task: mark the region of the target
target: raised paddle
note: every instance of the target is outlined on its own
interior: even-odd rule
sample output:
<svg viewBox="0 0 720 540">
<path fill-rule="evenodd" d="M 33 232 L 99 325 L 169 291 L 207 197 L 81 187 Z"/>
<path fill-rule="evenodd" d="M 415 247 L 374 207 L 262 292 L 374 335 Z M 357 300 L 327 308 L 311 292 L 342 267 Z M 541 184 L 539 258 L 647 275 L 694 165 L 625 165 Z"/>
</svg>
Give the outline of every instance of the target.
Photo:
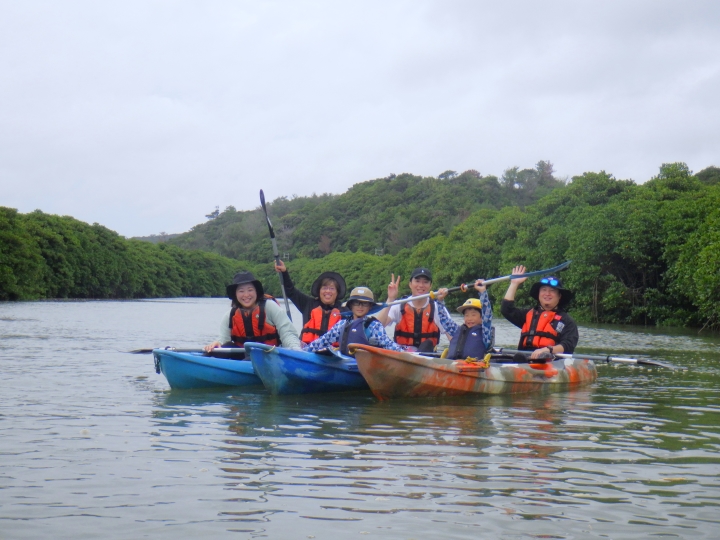
<svg viewBox="0 0 720 540">
<path fill-rule="evenodd" d="M 607 355 L 589 355 L 578 353 L 573 354 L 559 353 L 552 355 L 559 358 L 586 359 L 607 363 L 617 363 L 633 365 L 646 365 L 660 367 L 674 370 L 685 369 L 674 365 L 656 360 L 641 358 L 633 358 L 619 357 Z M 520 354 L 526 356 L 530 355 L 533 351 L 522 351 L 511 349 L 495 348 L 494 351 L 500 353 L 511 355 Z"/>
<path fill-rule="evenodd" d="M 512 274 L 484 280 L 484 284 L 488 285 L 496 282 L 505 281 L 517 278 L 530 277 L 549 274 L 558 272 L 568 267 L 572 261 L 568 261 L 551 268 L 518 274 Z M 392 302 L 380 304 L 372 309 L 370 313 L 375 313 L 382 309 L 412 301 L 427 298 L 435 298 L 439 291 L 431 291 L 431 293 L 403 298 Z M 454 287 L 448 288 L 448 293 L 460 290 L 464 292 L 474 285 L 474 282 L 467 284 L 463 284 Z"/>
<path fill-rule="evenodd" d="M 276 265 L 279 265 L 280 259 L 277 244 L 273 227 L 268 215 L 263 189 L 260 189 L 260 197 L 261 205 L 265 215 L 271 239 L 274 257 Z M 292 320 L 288 300 L 286 296 L 283 278 L 281 271 L 277 271 L 279 277 L 282 294 L 285 303 L 286 311 L 288 318 Z"/>
</svg>

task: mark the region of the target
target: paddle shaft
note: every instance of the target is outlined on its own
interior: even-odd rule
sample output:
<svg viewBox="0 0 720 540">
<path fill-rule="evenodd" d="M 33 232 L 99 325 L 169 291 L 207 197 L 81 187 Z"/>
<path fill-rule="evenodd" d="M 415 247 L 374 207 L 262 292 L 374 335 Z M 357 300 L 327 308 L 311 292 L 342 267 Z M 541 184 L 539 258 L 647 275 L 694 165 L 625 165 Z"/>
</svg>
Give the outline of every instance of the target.
<svg viewBox="0 0 720 540">
<path fill-rule="evenodd" d="M 162 351 L 180 353 L 202 353 L 203 357 L 219 358 L 224 360 L 241 361 L 249 361 L 244 348 L 227 348 L 217 347 L 208 352 L 203 349 L 180 349 L 171 347 L 157 348 L 158 351 Z M 156 372 L 161 374 L 160 360 L 160 356 L 155 354 L 154 359 Z M 130 352 L 135 354 L 150 353 L 156 349 L 138 349 Z"/>
<path fill-rule="evenodd" d="M 151 354 L 155 349 L 166 350 L 173 352 L 184 353 L 205 353 L 204 349 L 187 349 L 168 347 L 162 348 L 157 348 L 153 349 L 151 348 L 128 351 L 133 354 Z M 210 354 L 225 355 L 230 355 L 244 353 L 245 349 L 243 348 L 227 348 L 217 347 L 212 350 Z"/>
<path fill-rule="evenodd" d="M 525 278 L 540 275 L 548 274 L 560 271 L 566 268 L 570 265 L 571 261 L 570 260 L 551 268 L 529 272 L 522 274 L 512 274 L 495 278 L 483 280 L 485 285 L 489 285 L 493 283 L 519 278 Z M 427 298 L 435 298 L 439 291 L 434 291 L 426 294 L 409 297 L 384 304 L 383 307 L 388 307 L 416 300 Z M 474 283 L 468 284 L 463 284 L 454 287 L 448 288 L 448 293 L 459 290 L 466 291 L 468 287 L 472 287 Z"/>
<path fill-rule="evenodd" d="M 671 364 L 655 360 L 620 357 L 605 355 L 567 354 L 569 353 L 558 353 L 552 355 L 561 358 L 584 359 L 608 363 L 618 363 L 634 365 L 651 365 L 675 370 L 680 368 Z M 529 356 L 533 351 L 523 351 L 500 348 L 501 349 L 495 349 L 502 353 L 509 354 L 516 354 L 518 353 Z"/>
<path fill-rule="evenodd" d="M 274 230 L 267 211 L 263 189 L 260 189 L 260 195 L 261 205 L 264 212 L 269 230 L 273 251 L 273 253 L 276 265 L 279 265 L 280 261 L 279 253 L 275 236 Z M 278 276 L 288 318 L 292 320 L 288 299 L 286 295 L 282 273 L 283 272 L 277 271 Z"/>
</svg>

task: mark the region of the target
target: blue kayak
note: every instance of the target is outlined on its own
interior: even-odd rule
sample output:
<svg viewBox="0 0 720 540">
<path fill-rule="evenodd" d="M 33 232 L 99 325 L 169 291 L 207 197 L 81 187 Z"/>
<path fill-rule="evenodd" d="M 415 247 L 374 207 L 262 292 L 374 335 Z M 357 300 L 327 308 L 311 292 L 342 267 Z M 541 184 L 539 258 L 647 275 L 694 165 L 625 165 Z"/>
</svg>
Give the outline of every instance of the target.
<svg viewBox="0 0 720 540">
<path fill-rule="evenodd" d="M 245 343 L 246 355 L 250 357 L 255 371 L 271 394 L 276 395 L 343 391 L 369 388 L 366 382 L 360 373 L 354 358 L 336 353 L 321 354 L 298 351 L 256 343 Z"/>
<path fill-rule="evenodd" d="M 180 352 L 164 349 L 154 349 L 153 354 L 155 361 L 156 372 L 163 373 L 172 389 L 186 389 L 220 387 L 258 385 L 263 384 L 255 373 L 250 361 L 243 359 L 233 359 L 208 356 L 201 352 Z"/>
</svg>

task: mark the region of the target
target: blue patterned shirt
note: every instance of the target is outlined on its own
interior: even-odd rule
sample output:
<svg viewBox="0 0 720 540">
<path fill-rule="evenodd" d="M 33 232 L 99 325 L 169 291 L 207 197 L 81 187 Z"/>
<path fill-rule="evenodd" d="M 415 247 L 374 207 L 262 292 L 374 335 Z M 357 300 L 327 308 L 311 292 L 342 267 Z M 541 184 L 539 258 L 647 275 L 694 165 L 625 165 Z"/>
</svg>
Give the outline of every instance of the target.
<svg viewBox="0 0 720 540">
<path fill-rule="evenodd" d="M 378 320 L 373 320 L 366 329 L 366 334 L 370 345 L 387 349 L 404 352 L 405 348 L 397 344 L 388 337 L 382 324 Z M 305 349 L 308 352 L 316 352 L 323 349 L 331 348 L 333 343 L 340 342 L 344 327 L 353 320 L 351 319 L 343 319 L 337 323 L 324 335 L 307 345 Z M 368 319 L 371 315 L 365 315 L 364 320 Z"/>
</svg>

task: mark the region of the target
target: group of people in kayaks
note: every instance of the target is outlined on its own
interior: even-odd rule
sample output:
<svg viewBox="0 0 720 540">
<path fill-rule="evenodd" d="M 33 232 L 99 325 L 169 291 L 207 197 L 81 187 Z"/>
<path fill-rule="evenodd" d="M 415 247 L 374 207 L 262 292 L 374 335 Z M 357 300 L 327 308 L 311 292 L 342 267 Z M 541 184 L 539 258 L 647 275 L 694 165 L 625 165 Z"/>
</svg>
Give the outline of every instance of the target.
<svg viewBox="0 0 720 540">
<path fill-rule="evenodd" d="M 482 359 L 492 347 L 492 311 L 484 280 L 478 278 L 473 285 L 479 297 L 469 299 L 456 309 L 463 315 L 463 324 L 458 324 L 452 319 L 444 301 L 448 293 L 448 288 L 441 288 L 432 295 L 432 274 L 428 268 L 417 268 L 412 271 L 409 282 L 411 300 L 386 307 L 376 302 L 372 290 L 362 286 L 353 289 L 345 303 L 346 283 L 340 273 L 324 272 L 313 283 L 309 295 L 298 290 L 293 283 L 285 264 L 280 260 L 274 267 L 282 277 L 286 295 L 302 314 L 303 326 L 299 333 L 284 310 L 270 295 L 266 295 L 262 283 L 249 271 L 238 272 L 225 290 L 232 304 L 229 314 L 224 316 L 219 339 L 204 348 L 208 352 L 217 347 L 241 347 L 247 342 L 257 342 L 310 352 L 334 348 L 346 355 L 350 354 L 352 344 L 364 344 L 397 351 L 433 352 L 444 333 L 450 341 L 444 357 L 452 359 Z M 502 301 L 501 314 L 521 330 L 518 350 L 529 352 L 530 360 L 562 353 L 573 353 L 578 341 L 578 326 L 566 311 L 574 293 L 563 287 L 559 278 L 549 275 L 531 286 L 530 295 L 536 302 L 535 306 L 523 308 L 515 306 L 515 294 L 527 277 L 513 278 Z M 386 304 L 394 302 L 399 294 L 400 278 L 391 275 Z M 527 271 L 523 265 L 513 268 L 512 275 L 522 275 Z M 384 328 L 395 322 L 394 337 L 390 338 Z"/>
</svg>

